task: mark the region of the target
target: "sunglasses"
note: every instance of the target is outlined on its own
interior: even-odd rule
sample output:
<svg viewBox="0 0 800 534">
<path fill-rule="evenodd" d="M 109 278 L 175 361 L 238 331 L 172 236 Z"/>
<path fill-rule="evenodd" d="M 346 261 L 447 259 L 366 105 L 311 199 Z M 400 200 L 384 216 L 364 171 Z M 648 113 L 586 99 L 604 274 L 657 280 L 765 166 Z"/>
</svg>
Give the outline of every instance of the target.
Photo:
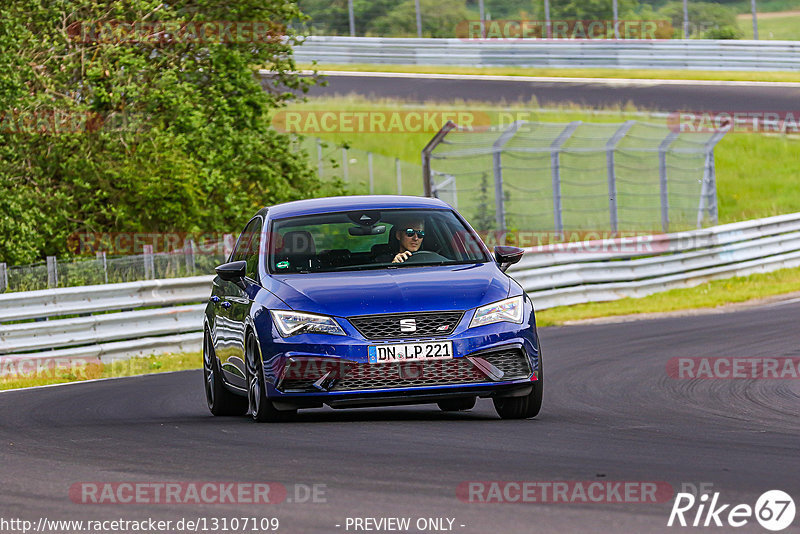
<svg viewBox="0 0 800 534">
<path fill-rule="evenodd" d="M 415 230 L 410 228 L 405 230 L 405 233 L 408 238 L 413 237 L 416 232 L 417 237 L 421 239 L 424 238 L 425 234 L 426 233 L 422 230 Z"/>
</svg>

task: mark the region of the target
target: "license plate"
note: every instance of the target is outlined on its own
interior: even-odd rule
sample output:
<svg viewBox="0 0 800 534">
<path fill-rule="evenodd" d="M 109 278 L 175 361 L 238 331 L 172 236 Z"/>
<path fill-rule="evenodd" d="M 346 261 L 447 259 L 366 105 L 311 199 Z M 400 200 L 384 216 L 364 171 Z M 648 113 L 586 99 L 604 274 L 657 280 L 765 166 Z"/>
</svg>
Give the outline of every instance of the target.
<svg viewBox="0 0 800 534">
<path fill-rule="evenodd" d="M 438 341 L 436 342 L 425 342 L 401 344 L 392 344 L 372 346 L 368 346 L 368 360 L 370 364 L 377 364 L 397 362 L 449 359 L 453 358 L 452 341 Z"/>
</svg>

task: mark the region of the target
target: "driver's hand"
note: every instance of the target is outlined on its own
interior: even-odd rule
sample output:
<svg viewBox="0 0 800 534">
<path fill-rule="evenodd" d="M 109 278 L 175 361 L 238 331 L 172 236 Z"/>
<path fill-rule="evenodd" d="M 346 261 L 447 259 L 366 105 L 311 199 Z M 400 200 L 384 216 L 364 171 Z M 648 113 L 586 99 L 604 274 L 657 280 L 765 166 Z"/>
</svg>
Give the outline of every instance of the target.
<svg viewBox="0 0 800 534">
<path fill-rule="evenodd" d="M 398 253 L 394 258 L 391 263 L 402 263 L 412 255 L 412 252 L 408 251 L 403 251 L 405 252 Z"/>
</svg>

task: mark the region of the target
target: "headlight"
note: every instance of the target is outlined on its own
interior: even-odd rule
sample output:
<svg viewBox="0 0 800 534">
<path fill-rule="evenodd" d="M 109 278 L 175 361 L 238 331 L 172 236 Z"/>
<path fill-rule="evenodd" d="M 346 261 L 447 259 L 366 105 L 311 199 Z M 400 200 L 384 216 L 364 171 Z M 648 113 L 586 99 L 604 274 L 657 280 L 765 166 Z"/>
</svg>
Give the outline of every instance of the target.
<svg viewBox="0 0 800 534">
<path fill-rule="evenodd" d="M 518 323 L 522 323 L 523 307 L 523 295 L 500 301 L 484 306 L 478 308 L 470 324 L 470 328 L 504 321 Z"/>
<path fill-rule="evenodd" d="M 276 310 L 271 310 L 272 317 L 281 335 L 285 337 L 306 333 L 317 333 L 333 335 L 346 335 L 344 331 L 332 317 L 299 312 Z"/>
</svg>

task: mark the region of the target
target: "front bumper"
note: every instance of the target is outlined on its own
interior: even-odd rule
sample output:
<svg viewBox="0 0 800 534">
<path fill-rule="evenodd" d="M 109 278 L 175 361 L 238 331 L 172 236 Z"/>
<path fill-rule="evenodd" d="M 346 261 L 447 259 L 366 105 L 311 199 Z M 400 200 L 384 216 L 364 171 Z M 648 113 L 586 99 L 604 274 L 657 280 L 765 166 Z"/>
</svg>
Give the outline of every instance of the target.
<svg viewBox="0 0 800 534">
<path fill-rule="evenodd" d="M 337 318 L 348 336 L 305 334 L 282 339 L 271 325 L 259 325 L 267 393 L 277 408 L 288 409 L 326 405 L 336 408 L 347 407 L 429 403 L 451 398 L 470 396 L 513 396 L 529 394 L 533 381 L 538 380 L 539 348 L 532 310 L 523 324 L 499 323 L 468 329 L 470 317 L 464 317 L 459 328 L 450 336 L 434 339 L 452 341 L 454 359 L 381 364 L 368 364 L 368 346 L 381 344 L 429 341 L 435 338 L 420 339 L 366 340 L 348 321 Z"/>
</svg>

